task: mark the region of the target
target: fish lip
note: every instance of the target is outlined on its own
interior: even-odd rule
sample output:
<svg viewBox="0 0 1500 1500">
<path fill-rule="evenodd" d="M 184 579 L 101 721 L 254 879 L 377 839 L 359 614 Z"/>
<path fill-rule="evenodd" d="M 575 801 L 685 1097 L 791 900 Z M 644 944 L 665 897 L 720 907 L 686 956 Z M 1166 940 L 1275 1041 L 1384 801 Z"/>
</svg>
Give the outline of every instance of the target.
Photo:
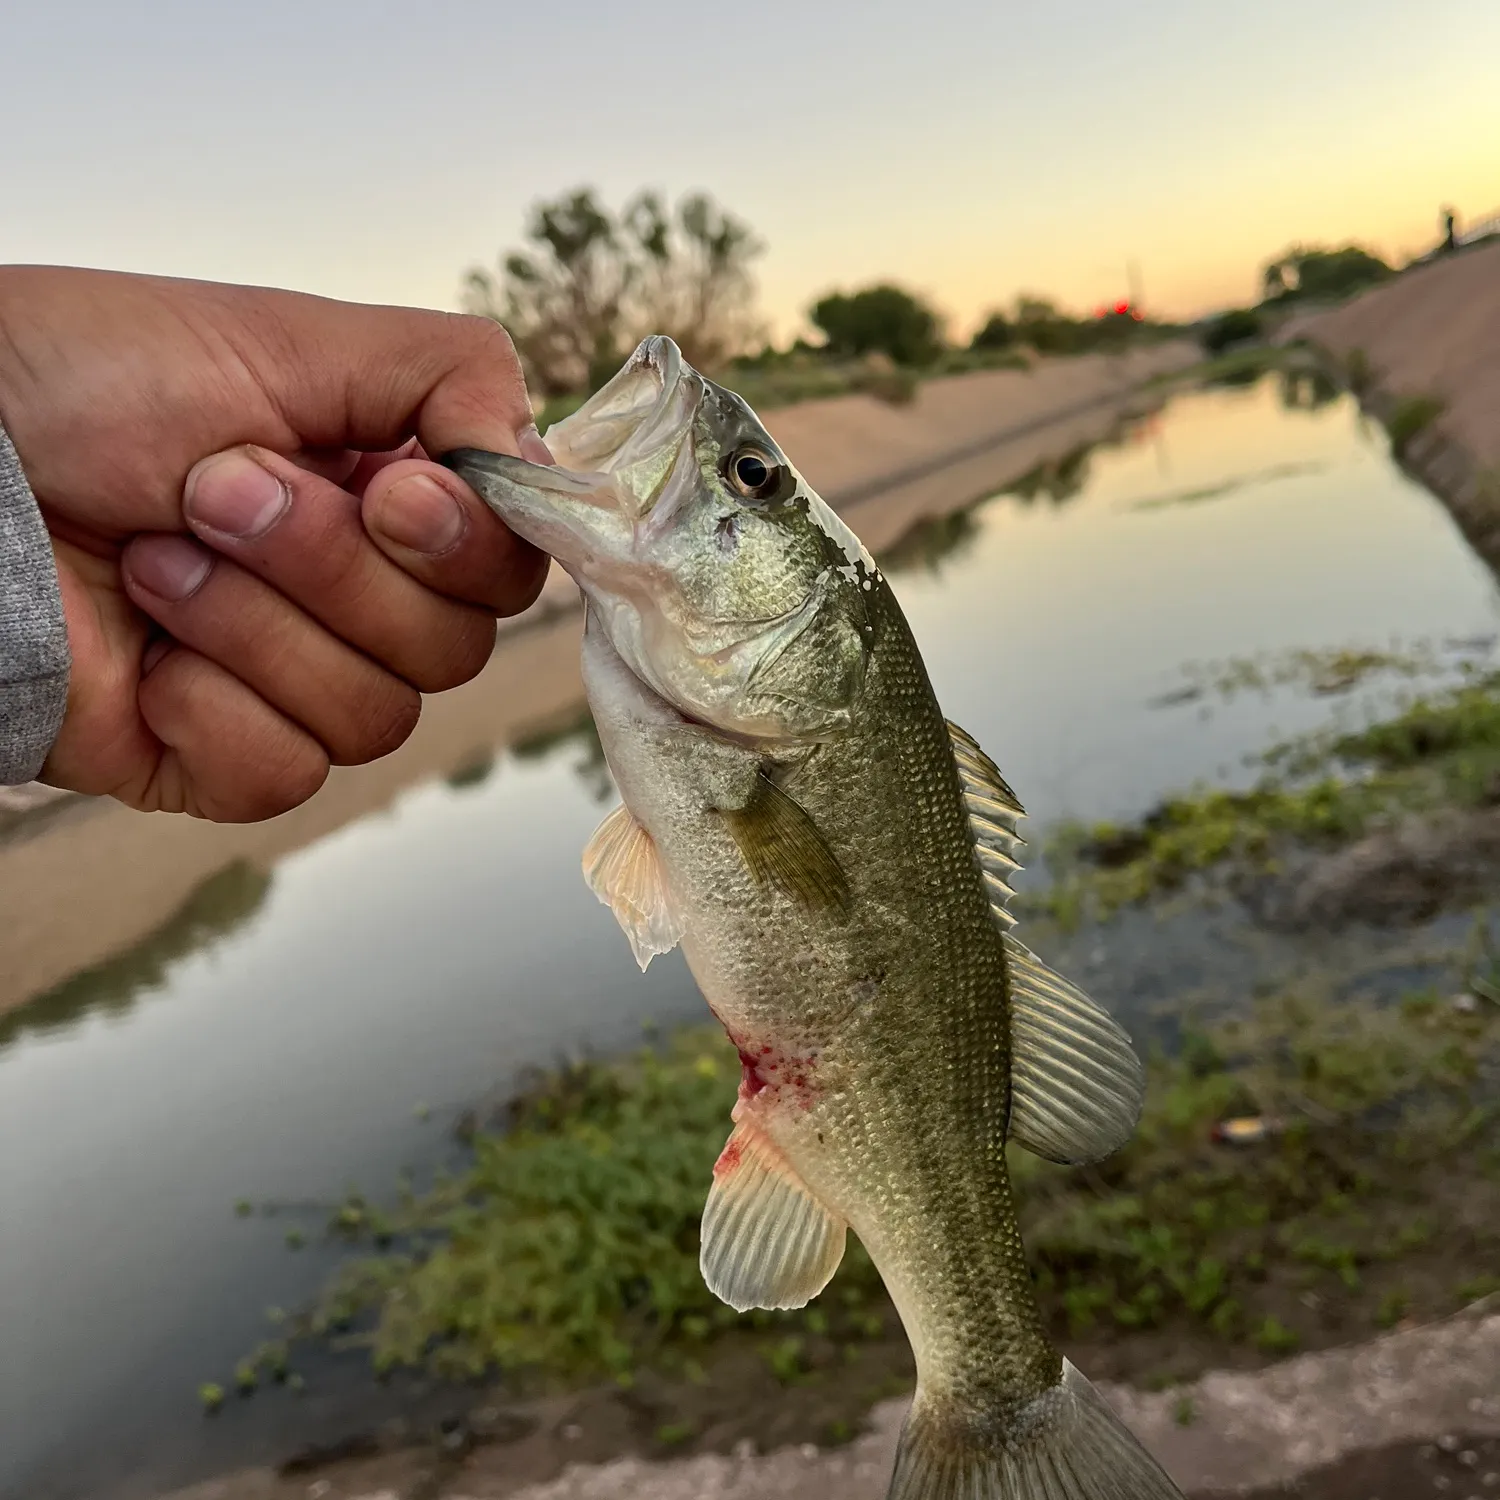
<svg viewBox="0 0 1500 1500">
<path fill-rule="evenodd" d="M 676 343 L 668 335 L 656 334 L 643 338 L 621 368 L 575 412 L 548 427 L 546 440 L 559 466 L 578 472 L 614 473 L 627 468 L 662 445 L 674 428 L 687 429 L 704 395 L 704 379 L 687 366 Z M 650 389 L 642 389 L 641 375 L 647 375 Z"/>
<path fill-rule="evenodd" d="M 464 481 L 516 536 L 546 552 L 581 583 L 592 567 L 611 556 L 624 539 L 610 534 L 623 520 L 605 475 L 586 475 L 548 465 L 537 465 L 518 457 L 475 448 L 459 448 L 443 453 L 437 461 Z"/>
</svg>

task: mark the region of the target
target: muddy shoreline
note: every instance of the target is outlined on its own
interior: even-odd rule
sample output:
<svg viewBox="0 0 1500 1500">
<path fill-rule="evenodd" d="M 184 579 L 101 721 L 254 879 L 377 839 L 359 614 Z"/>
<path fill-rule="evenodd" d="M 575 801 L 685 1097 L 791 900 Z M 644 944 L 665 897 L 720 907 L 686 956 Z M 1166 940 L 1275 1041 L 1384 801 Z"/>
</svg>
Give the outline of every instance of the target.
<svg viewBox="0 0 1500 1500">
<path fill-rule="evenodd" d="M 1213 1372 L 1190 1384 L 1152 1394 L 1117 1385 L 1102 1385 L 1109 1400 L 1191 1495 L 1204 1499 L 1272 1489 L 1379 1449 L 1409 1448 L 1414 1462 L 1463 1451 L 1500 1435 L 1500 1314 L 1483 1303 L 1440 1323 L 1391 1333 L 1365 1344 L 1296 1357 L 1256 1372 Z M 505 1413 L 493 1413 L 496 1435 L 481 1431 L 387 1453 L 352 1454 L 335 1462 L 246 1471 L 176 1491 L 162 1500 L 367 1500 L 421 1496 L 425 1500 L 758 1500 L 873 1500 L 883 1493 L 907 1401 L 903 1395 L 874 1406 L 865 1429 L 848 1444 L 783 1443 L 760 1455 L 747 1442 L 677 1460 L 630 1456 L 552 1464 L 561 1471 L 537 1484 L 523 1478 L 536 1465 L 535 1432 L 505 1431 Z M 577 1429 L 582 1402 L 545 1413 L 565 1431 Z M 1303 1494 L 1325 1494 L 1310 1481 Z"/>
</svg>

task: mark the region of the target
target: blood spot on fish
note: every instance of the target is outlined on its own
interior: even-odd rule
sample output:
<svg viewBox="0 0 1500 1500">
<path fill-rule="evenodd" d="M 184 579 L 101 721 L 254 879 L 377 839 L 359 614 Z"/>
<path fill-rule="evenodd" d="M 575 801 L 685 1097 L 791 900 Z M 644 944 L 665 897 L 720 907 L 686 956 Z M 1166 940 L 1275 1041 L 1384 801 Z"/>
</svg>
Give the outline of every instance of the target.
<svg viewBox="0 0 1500 1500">
<path fill-rule="evenodd" d="M 752 1096 L 759 1093 L 767 1084 L 768 1080 L 760 1074 L 760 1059 L 740 1047 L 738 1053 L 742 1068 L 741 1094 Z M 761 1049 L 765 1053 L 771 1049 Z"/>
<path fill-rule="evenodd" d="M 713 1172 L 715 1176 L 726 1174 L 735 1170 L 740 1165 L 742 1150 L 740 1142 L 732 1136 L 723 1149 L 713 1168 Z"/>
</svg>

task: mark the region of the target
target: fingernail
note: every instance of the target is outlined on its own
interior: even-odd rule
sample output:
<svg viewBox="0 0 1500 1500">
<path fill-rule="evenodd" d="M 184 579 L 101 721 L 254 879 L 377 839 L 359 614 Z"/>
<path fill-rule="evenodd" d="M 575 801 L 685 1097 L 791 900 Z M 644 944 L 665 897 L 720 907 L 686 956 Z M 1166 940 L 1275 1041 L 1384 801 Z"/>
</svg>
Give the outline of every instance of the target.
<svg viewBox="0 0 1500 1500">
<path fill-rule="evenodd" d="M 399 480 L 387 494 L 376 519 L 379 530 L 393 541 L 414 551 L 431 555 L 445 553 L 457 544 L 468 526 L 465 512 L 455 497 L 429 475 L 417 473 Z"/>
<path fill-rule="evenodd" d="M 547 446 L 540 436 L 536 424 L 529 424 L 518 433 L 518 446 L 521 457 L 534 464 L 543 465 L 552 465 L 555 461 Z"/>
<path fill-rule="evenodd" d="M 131 547 L 127 555 L 127 566 L 131 579 L 140 587 L 164 600 L 181 602 L 201 588 L 213 565 L 212 555 L 188 538 L 167 534 L 140 537 Z"/>
<path fill-rule="evenodd" d="M 186 483 L 185 512 L 190 521 L 232 538 L 251 539 L 266 533 L 289 505 L 290 489 L 274 474 L 241 450 L 215 455 L 192 470 Z"/>
</svg>

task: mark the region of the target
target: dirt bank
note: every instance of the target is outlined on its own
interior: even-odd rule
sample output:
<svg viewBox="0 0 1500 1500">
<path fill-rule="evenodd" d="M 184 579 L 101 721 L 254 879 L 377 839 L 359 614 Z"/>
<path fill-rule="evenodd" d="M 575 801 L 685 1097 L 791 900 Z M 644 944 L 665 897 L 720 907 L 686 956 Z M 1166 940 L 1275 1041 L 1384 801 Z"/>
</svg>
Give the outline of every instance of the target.
<svg viewBox="0 0 1500 1500">
<path fill-rule="evenodd" d="M 1442 409 L 1403 445 L 1402 463 L 1446 501 L 1470 541 L 1492 566 L 1500 566 L 1500 240 L 1424 265 L 1333 310 L 1296 316 L 1279 332 L 1281 341 L 1304 337 L 1325 352 L 1350 380 L 1365 407 L 1389 426 L 1406 403 L 1432 398 Z"/>
<path fill-rule="evenodd" d="M 1394 1333 L 1363 1345 L 1302 1356 L 1256 1373 L 1211 1373 L 1193 1384 L 1150 1395 L 1121 1387 L 1104 1388 L 1111 1402 L 1187 1491 L 1199 1496 L 1236 1494 L 1277 1485 L 1362 1452 L 1405 1442 L 1462 1453 L 1464 1440 L 1500 1437 L 1500 1314 L 1477 1309 L 1443 1323 Z M 465 1456 L 409 1452 L 279 1476 L 268 1470 L 243 1473 L 178 1491 L 168 1500 L 408 1500 L 418 1494 L 429 1500 L 770 1500 L 877 1500 L 884 1492 L 906 1403 L 903 1397 L 875 1408 L 868 1431 L 847 1447 L 823 1451 L 810 1444 L 759 1456 L 744 1450 L 663 1462 L 626 1458 L 603 1464 L 572 1466 L 552 1481 L 516 1487 L 513 1449 L 506 1443 L 480 1445 Z M 1311 1483 L 1297 1492 L 1310 1496 L 1325 1493 Z"/>
<path fill-rule="evenodd" d="M 542 596 L 528 614 L 505 624 L 494 658 L 473 684 L 427 700 L 418 730 L 400 751 L 371 766 L 335 770 L 324 789 L 304 807 L 264 824 L 225 828 L 181 817 L 137 814 L 104 799 L 46 800 L 30 788 L 8 793 L 0 806 L 0 906 L 8 915 L 0 977 L 0 1013 L 16 1007 L 77 971 L 125 949 L 164 923 L 205 880 L 237 859 L 266 870 L 278 859 L 392 802 L 399 794 L 558 717 L 583 699 L 577 664 L 576 589 L 556 568 Z M 1176 342 L 1123 355 L 1044 361 L 1031 371 L 979 372 L 925 383 L 909 406 L 893 407 L 866 395 L 848 395 L 774 411 L 768 425 L 815 485 L 844 511 L 871 549 L 882 550 L 920 519 L 958 509 L 1051 458 L 1103 437 L 1141 402 L 1144 383 L 1193 364 L 1196 346 Z"/>
</svg>

